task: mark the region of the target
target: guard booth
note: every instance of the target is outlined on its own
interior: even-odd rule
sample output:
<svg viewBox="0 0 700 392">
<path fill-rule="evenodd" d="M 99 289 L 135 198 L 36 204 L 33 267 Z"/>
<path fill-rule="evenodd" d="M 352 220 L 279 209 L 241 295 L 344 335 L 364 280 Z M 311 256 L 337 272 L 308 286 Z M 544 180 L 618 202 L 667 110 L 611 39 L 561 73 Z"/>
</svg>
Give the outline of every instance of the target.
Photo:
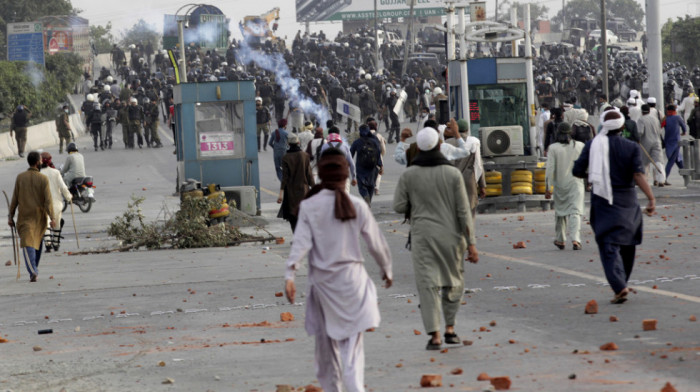
<svg viewBox="0 0 700 392">
<path fill-rule="evenodd" d="M 260 187 L 255 114 L 255 88 L 252 81 L 233 82 L 185 83 L 174 86 L 174 96 L 176 127 L 177 186 L 190 179 L 198 180 L 204 187 L 208 184 L 219 184 L 229 202 L 234 201 L 238 209 L 251 215 L 260 215 Z"/>
<path fill-rule="evenodd" d="M 467 60 L 467 71 L 469 102 L 464 102 L 461 91 L 462 85 L 459 68 L 459 61 L 450 62 L 448 71 L 449 83 L 449 99 L 450 113 L 452 117 L 468 119 L 470 126 L 471 135 L 480 139 L 487 186 L 487 198 L 479 202 L 479 211 L 488 210 L 493 211 L 498 207 L 514 204 L 519 211 L 525 211 L 527 205 L 539 205 L 545 210 L 550 209 L 550 201 L 544 198 L 544 164 L 533 154 L 535 142 L 534 121 L 534 102 L 528 102 L 528 76 L 525 58 L 479 58 Z"/>
</svg>

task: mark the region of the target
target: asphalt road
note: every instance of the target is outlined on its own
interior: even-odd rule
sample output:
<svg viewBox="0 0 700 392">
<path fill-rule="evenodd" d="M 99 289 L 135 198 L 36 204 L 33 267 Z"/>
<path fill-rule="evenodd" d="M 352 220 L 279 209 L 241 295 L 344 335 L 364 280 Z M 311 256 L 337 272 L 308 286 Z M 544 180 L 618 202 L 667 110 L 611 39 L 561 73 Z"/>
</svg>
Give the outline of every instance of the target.
<svg viewBox="0 0 700 392">
<path fill-rule="evenodd" d="M 553 212 L 531 211 L 527 213 L 504 212 L 477 215 L 479 264 L 466 266 L 467 293 L 458 318 L 457 333 L 473 345 L 449 347 L 448 353 L 426 351 L 409 252 L 404 247 L 408 228 L 391 209 L 392 193 L 402 169 L 389 158 L 380 193 L 371 207 L 391 247 L 396 281 L 392 289 L 379 289 L 382 326 L 366 335 L 366 385 L 372 391 L 404 391 L 418 388 L 421 374 L 442 373 L 445 390 L 480 391 L 488 388 L 489 383 L 476 381 L 478 373 L 509 377 L 518 391 L 658 391 L 668 381 L 680 391 L 700 390 L 700 324 L 690 321 L 691 315 L 700 316 L 700 271 L 697 253 L 699 189 L 675 187 L 659 190 L 659 216 L 645 219 L 644 240 L 633 276 L 636 293 L 625 305 L 611 305 L 590 227 L 584 222 L 582 251 L 558 250 L 553 246 Z M 16 266 L 0 266 L 0 336 L 9 340 L 0 346 L 0 391 L 158 391 L 274 391 L 277 384 L 316 385 L 312 360 L 314 341 L 304 333 L 304 298 L 295 306 L 274 295 L 283 289 L 284 262 L 292 238 L 287 223 L 276 219 L 278 185 L 272 166 L 272 152 L 261 152 L 263 218 L 267 219 L 267 230 L 288 240 L 282 245 L 255 244 L 237 247 L 187 250 L 140 251 L 81 256 L 67 255 L 78 250 L 68 214 L 61 251 L 43 256 L 38 283 L 30 284 L 23 266 L 21 281 L 15 281 Z M 106 234 L 106 226 L 124 210 L 131 195 L 147 197 L 142 210 L 149 220 L 162 219 L 165 212 L 176 209 L 174 156 L 168 136 L 161 128 L 165 149 L 123 150 L 119 131 L 112 151 L 92 152 L 87 136 L 79 140 L 89 173 L 95 177 L 97 202 L 88 214 L 75 212 L 81 249 L 116 245 Z M 0 187 L 11 192 L 15 175 L 27 168 L 24 160 L 0 162 Z M 8 228 L 0 228 L 0 262 L 13 259 Z M 377 286 L 381 285 L 378 268 L 367 254 L 367 267 Z M 599 303 L 599 314 L 584 315 L 584 305 L 593 298 Z M 657 331 L 642 331 L 643 319 L 658 319 Z M 610 341 L 619 345 L 618 351 L 601 351 L 598 347 Z M 292 312 L 295 321 L 280 322 L 281 312 Z M 304 270 L 298 279 L 300 293 L 306 289 Z M 57 165 L 66 157 L 49 148 Z M 525 240 L 527 249 L 513 249 L 512 243 Z M 53 334 L 37 335 L 37 330 L 51 328 Z M 460 367 L 464 373 L 452 376 L 451 370 Z M 170 377 L 175 384 L 161 384 Z"/>
</svg>

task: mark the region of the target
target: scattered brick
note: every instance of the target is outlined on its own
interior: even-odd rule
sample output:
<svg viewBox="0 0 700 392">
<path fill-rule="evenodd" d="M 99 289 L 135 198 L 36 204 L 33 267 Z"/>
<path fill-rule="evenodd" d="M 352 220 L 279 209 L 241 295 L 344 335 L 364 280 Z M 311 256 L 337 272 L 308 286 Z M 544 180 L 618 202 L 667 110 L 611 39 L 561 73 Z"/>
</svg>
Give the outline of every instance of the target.
<svg viewBox="0 0 700 392">
<path fill-rule="evenodd" d="M 276 392 L 294 392 L 295 388 L 290 385 L 276 385 Z"/>
<path fill-rule="evenodd" d="M 486 373 L 480 373 L 477 378 L 477 381 L 488 381 L 492 378 Z"/>
<path fill-rule="evenodd" d="M 9 259 L 7 262 L 6 260 L 5 266 L 11 266 L 12 264 L 12 263 Z"/>
<path fill-rule="evenodd" d="M 693 322 L 697 321 L 697 319 L 695 315 L 691 315 L 689 318 L 689 321 Z"/>
<path fill-rule="evenodd" d="M 596 301 L 594 300 L 590 300 L 586 305 L 585 310 L 585 314 L 597 314 L 598 312 L 598 305 Z"/>
<path fill-rule="evenodd" d="M 670 382 L 667 382 L 661 390 L 661 392 L 677 392 L 676 388 L 672 386 Z"/>
<path fill-rule="evenodd" d="M 463 374 L 463 369 L 458 367 L 453 369 L 449 372 L 453 375 L 459 375 Z"/>
<path fill-rule="evenodd" d="M 439 352 L 443 353 L 443 354 L 448 352 L 448 348 L 444 348 Z"/>
<path fill-rule="evenodd" d="M 511 381 L 509 377 L 505 376 L 501 377 L 495 377 L 490 379 L 491 384 L 492 384 L 496 391 L 497 390 L 509 390 L 511 385 Z"/>
<path fill-rule="evenodd" d="M 289 312 L 283 312 L 282 314 L 281 312 L 280 318 L 282 322 L 290 322 L 294 320 L 294 316 Z"/>
<path fill-rule="evenodd" d="M 605 351 L 613 351 L 618 349 L 619 348 L 614 342 L 610 342 L 600 346 L 600 350 Z"/>
<path fill-rule="evenodd" d="M 323 389 L 320 388 L 310 384 L 304 387 L 304 392 L 323 392 Z"/>
<path fill-rule="evenodd" d="M 515 244 L 513 244 L 513 249 L 523 249 L 527 248 L 526 243 L 524 241 L 520 241 Z"/>
<path fill-rule="evenodd" d="M 284 295 L 283 292 L 276 292 L 275 295 L 275 297 L 282 297 Z"/>
<path fill-rule="evenodd" d="M 424 374 L 421 378 L 420 383 L 421 387 L 440 387 L 443 385 L 442 382 L 442 376 L 439 374 Z"/>
<path fill-rule="evenodd" d="M 611 322 L 615 322 L 619 321 L 618 317 L 613 315 L 612 316 L 611 315 L 609 319 L 610 321 Z"/>
<path fill-rule="evenodd" d="M 462 342 L 464 346 L 471 346 L 473 343 L 473 341 L 467 340 L 463 340 Z"/>
<path fill-rule="evenodd" d="M 402 363 L 399 363 L 395 365 L 396 368 L 400 368 L 404 366 L 403 365 Z"/>
<path fill-rule="evenodd" d="M 488 324 L 492 327 L 495 327 L 497 324 L 495 320 L 493 320 Z"/>
<path fill-rule="evenodd" d="M 651 331 L 656 330 L 657 322 L 657 320 L 653 319 L 646 319 L 642 321 L 643 330 L 646 331 Z"/>
</svg>

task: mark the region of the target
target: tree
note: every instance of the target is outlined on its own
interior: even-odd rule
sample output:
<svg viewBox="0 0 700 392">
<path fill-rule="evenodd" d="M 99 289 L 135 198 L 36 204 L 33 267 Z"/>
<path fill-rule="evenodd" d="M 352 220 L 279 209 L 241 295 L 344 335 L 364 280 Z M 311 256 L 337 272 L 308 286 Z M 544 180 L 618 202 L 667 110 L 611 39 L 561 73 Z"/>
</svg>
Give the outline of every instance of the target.
<svg viewBox="0 0 700 392">
<path fill-rule="evenodd" d="M 642 28 L 645 14 L 638 2 L 634 0 L 606 0 L 607 18 L 618 17 L 623 18 L 628 26 L 635 30 L 641 30 Z M 565 11 L 565 19 L 568 23 L 573 18 L 581 18 L 586 17 L 600 20 L 601 9 L 600 8 L 600 0 L 570 0 L 565 5 L 564 10 L 560 10 L 552 19 L 553 28 L 558 30 L 562 22 L 563 15 L 561 11 Z"/>
<path fill-rule="evenodd" d="M 685 65 L 689 68 L 696 65 L 700 62 L 700 48 L 697 44 L 700 40 L 700 17 L 691 18 L 688 14 L 684 19 L 679 18 L 674 22 L 670 20 L 662 27 L 662 32 L 663 61 L 677 61 Z"/>
<path fill-rule="evenodd" d="M 513 1 L 511 0 L 502 0 L 498 2 L 498 13 L 500 21 L 509 22 L 510 20 L 510 11 L 512 7 L 516 7 L 520 21 L 523 17 L 523 5 L 528 2 Z M 539 5 L 535 3 L 530 3 L 530 9 L 531 21 L 546 19 L 549 11 L 548 7 L 544 5 Z"/>
<path fill-rule="evenodd" d="M 155 46 L 157 46 L 161 39 L 161 33 L 158 32 L 154 26 L 149 24 L 144 19 L 140 19 L 130 29 L 122 32 L 122 37 L 120 44 L 125 47 L 131 44 L 137 44 L 141 41 L 144 45 L 148 42 L 151 42 Z"/>
<path fill-rule="evenodd" d="M 90 25 L 90 38 L 92 39 L 94 46 L 98 53 L 109 53 L 114 43 L 114 38 L 111 32 L 112 26 L 110 21 L 104 27 L 99 25 L 95 26 Z"/>
</svg>

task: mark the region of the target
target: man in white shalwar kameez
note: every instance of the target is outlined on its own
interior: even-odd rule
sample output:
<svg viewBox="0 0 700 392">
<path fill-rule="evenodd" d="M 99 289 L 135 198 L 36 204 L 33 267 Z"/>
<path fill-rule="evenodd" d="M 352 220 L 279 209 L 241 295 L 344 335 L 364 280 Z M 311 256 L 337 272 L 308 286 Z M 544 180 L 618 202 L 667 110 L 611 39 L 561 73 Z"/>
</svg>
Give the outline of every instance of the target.
<svg viewBox="0 0 700 392">
<path fill-rule="evenodd" d="M 566 235 L 567 228 L 571 238 L 573 249 L 578 250 L 582 249 L 580 234 L 581 217 L 584 207 L 584 184 L 583 179 L 574 177 L 572 173 L 573 165 L 583 149 L 584 144 L 571 138 L 571 126 L 567 122 L 563 122 L 558 125 L 556 140 L 558 141 L 549 146 L 545 176 L 546 186 L 545 196 L 549 199 L 552 195 L 550 187 L 553 187 L 553 194 L 555 214 L 555 230 L 556 236 L 553 244 L 560 249 L 565 249 Z"/>
<path fill-rule="evenodd" d="M 341 392 L 343 382 L 348 392 L 364 391 L 364 364 L 363 331 L 378 327 L 380 319 L 375 286 L 365 270 L 360 238 L 364 239 L 370 253 L 376 260 L 382 272 L 387 288 L 392 285 L 392 260 L 388 245 L 368 206 L 363 200 L 344 191 L 349 172 L 344 154 L 336 149 L 328 149 L 323 154 L 319 163 L 320 185 L 315 186 L 301 203 L 293 244 L 286 265 L 286 296 L 293 304 L 296 290 L 294 278 L 304 256 L 309 255 L 308 288 L 305 328 L 308 334 L 316 337 L 315 364 L 317 378 L 325 392 Z"/>
</svg>

